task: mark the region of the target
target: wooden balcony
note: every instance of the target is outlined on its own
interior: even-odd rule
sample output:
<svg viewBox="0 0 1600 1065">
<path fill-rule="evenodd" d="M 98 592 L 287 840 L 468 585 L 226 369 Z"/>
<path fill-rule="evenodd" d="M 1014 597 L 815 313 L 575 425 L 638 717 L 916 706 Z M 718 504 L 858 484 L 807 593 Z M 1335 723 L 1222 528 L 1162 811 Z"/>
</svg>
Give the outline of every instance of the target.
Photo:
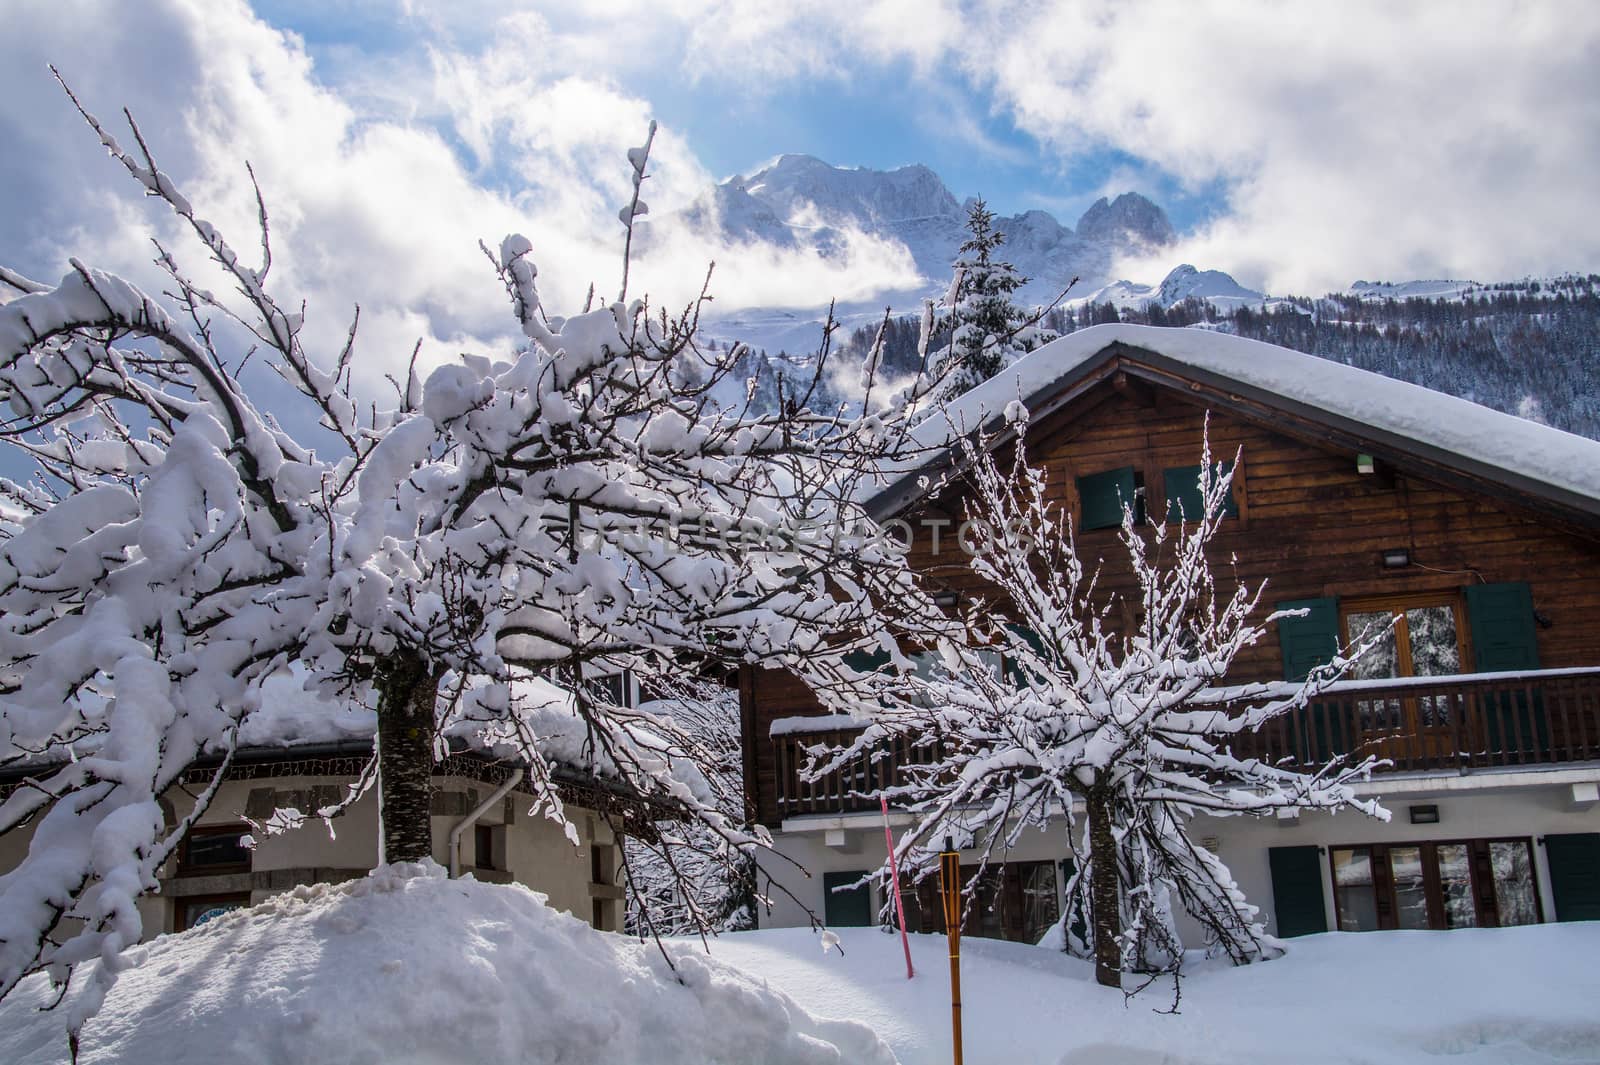
<svg viewBox="0 0 1600 1065">
<path fill-rule="evenodd" d="M 833 729 L 824 731 L 793 733 L 773 737 L 777 766 L 777 808 L 780 817 L 814 814 L 878 810 L 876 798 L 867 798 L 881 789 L 902 782 L 901 770 L 905 765 L 931 764 L 941 757 L 937 744 L 915 746 L 907 739 L 896 740 L 878 757 L 863 755 L 853 759 L 840 768 L 809 780 L 804 772 L 809 764 L 808 749 L 818 747 L 837 748 L 853 740 L 859 729 Z"/>
<path fill-rule="evenodd" d="M 1236 739 L 1235 753 L 1288 764 L 1319 765 L 1340 754 L 1359 758 L 1371 755 L 1390 761 L 1385 772 L 1449 772 L 1600 760 L 1600 672 L 1599 668 L 1346 682 L 1329 689 L 1305 710 L 1276 719 L 1256 733 Z"/>
<path fill-rule="evenodd" d="M 1236 754 L 1291 765 L 1319 765 L 1340 754 L 1360 759 L 1370 754 L 1389 761 L 1385 772 L 1458 772 L 1600 760 L 1600 668 L 1344 682 L 1327 690 L 1306 710 L 1280 717 L 1256 733 L 1235 738 Z M 854 737 L 855 729 L 835 729 L 824 731 L 791 731 L 773 737 L 777 766 L 776 806 L 779 817 L 876 810 L 875 791 L 900 781 L 901 767 L 937 761 L 937 745 L 916 746 L 902 739 L 878 758 L 863 755 L 816 779 L 805 780 L 808 747 L 839 747 Z"/>
</svg>

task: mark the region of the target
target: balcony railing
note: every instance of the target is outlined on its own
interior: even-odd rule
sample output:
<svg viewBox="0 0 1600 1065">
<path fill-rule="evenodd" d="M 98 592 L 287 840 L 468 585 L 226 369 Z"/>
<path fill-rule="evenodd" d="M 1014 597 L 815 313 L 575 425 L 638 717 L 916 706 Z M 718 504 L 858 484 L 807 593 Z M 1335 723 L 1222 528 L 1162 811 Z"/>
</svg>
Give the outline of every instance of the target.
<svg viewBox="0 0 1600 1065">
<path fill-rule="evenodd" d="M 1286 765 L 1317 766 L 1340 754 L 1356 760 L 1370 755 L 1388 760 L 1383 772 L 1469 772 L 1475 770 L 1600 760 L 1600 668 L 1343 682 L 1325 691 L 1307 709 L 1278 717 L 1257 732 L 1233 738 L 1234 753 Z M 876 758 L 864 752 L 830 773 L 807 781 L 808 747 L 839 747 L 853 739 L 858 729 L 835 729 L 823 731 L 789 731 L 773 737 L 777 762 L 776 811 L 780 817 L 877 809 L 876 800 L 863 797 L 903 780 L 902 767 L 935 762 L 941 754 L 935 745 L 916 746 L 902 738 Z"/>
</svg>

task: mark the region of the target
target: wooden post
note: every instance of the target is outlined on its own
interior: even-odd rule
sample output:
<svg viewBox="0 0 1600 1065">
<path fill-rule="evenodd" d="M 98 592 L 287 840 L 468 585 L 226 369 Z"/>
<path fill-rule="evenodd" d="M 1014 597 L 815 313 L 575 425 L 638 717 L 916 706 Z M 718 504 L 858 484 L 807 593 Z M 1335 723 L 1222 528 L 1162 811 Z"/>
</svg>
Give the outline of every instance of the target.
<svg viewBox="0 0 1600 1065">
<path fill-rule="evenodd" d="M 954 849 L 952 841 L 947 840 L 946 849 L 940 856 L 940 870 L 941 890 L 949 950 L 951 985 L 953 1056 L 954 1065 L 962 1065 L 963 1059 L 960 990 L 960 933 L 962 913 L 959 855 Z"/>
</svg>

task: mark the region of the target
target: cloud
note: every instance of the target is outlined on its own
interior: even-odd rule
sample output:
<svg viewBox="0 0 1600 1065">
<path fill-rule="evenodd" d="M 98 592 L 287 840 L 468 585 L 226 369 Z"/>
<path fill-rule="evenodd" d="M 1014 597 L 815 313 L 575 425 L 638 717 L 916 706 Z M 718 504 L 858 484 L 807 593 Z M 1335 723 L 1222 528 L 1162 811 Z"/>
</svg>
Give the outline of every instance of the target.
<svg viewBox="0 0 1600 1065">
<path fill-rule="evenodd" d="M 370 381 L 401 366 L 419 337 L 429 361 L 511 343 L 505 299 L 476 245 L 519 230 L 533 238 L 552 312 L 570 312 L 593 282 L 605 297 L 620 283 L 621 207 L 629 190 L 622 151 L 639 142 L 664 93 L 713 83 L 757 122 L 762 97 L 778 86 L 893 74 L 920 89 L 929 112 L 953 115 L 940 132 L 997 152 L 977 114 L 1001 117 L 1042 144 L 1041 175 L 1069 173 L 1086 152 L 1122 157 L 1145 182 L 1224 192 L 1220 207 L 1171 256 L 1129 268 L 1152 280 L 1181 258 L 1278 291 L 1314 291 L 1354 280 L 1456 274 L 1482 278 L 1600 267 L 1600 215 L 1589 202 L 1600 142 L 1600 7 L 1556 4 L 1340 5 L 1335 11 L 1298 4 L 1031 2 L 970 6 L 870 0 L 857 4 L 623 0 L 603 8 L 380 0 L 263 0 L 259 16 L 239 0 L 11 0 L 0 48 L 0 246 L 9 261 L 47 279 L 60 276 L 69 253 L 150 281 L 148 236 L 173 236 L 173 226 L 107 160 L 46 73 L 41 58 L 58 62 L 90 107 L 109 120 L 123 104 L 133 109 L 163 164 L 245 252 L 253 250 L 254 207 L 242 163 L 252 161 L 272 209 L 279 290 L 311 300 L 311 326 L 328 352 L 341 340 L 351 305 L 362 304 L 361 368 Z M 820 308 L 830 295 L 857 299 L 915 282 L 904 247 L 847 230 L 828 260 L 782 242 L 721 244 L 669 222 L 714 180 L 680 132 L 666 124 L 658 135 L 645 194 L 656 230 L 631 287 L 670 307 L 692 298 L 713 258 L 718 309 L 771 305 Z M 274 27 L 287 21 L 305 27 L 310 43 Z M 1063 203 L 1089 191 L 1061 189 Z"/>
<path fill-rule="evenodd" d="M 1600 262 L 1600 215 L 1589 208 L 1591 178 L 1600 159 L 1600 7 L 1562 4 L 1339 5 L 1336 11 L 1305 4 L 1252 5 L 1154 0 L 1140 4 L 1063 3 L 1029 11 L 1027 31 L 969 49 L 961 61 L 969 77 L 990 87 L 1022 127 L 1064 154 L 1106 144 L 1155 164 L 1192 188 L 1221 179 L 1228 189 L 1225 211 L 1173 253 L 1185 260 L 1227 269 L 1277 290 L 1314 291 L 1363 277 L 1470 276 L 1485 278 L 1593 267 Z"/>
<path fill-rule="evenodd" d="M 1600 6 L 1556 3 L 1398 4 L 1360 0 L 1329 6 L 1225 0 L 1004 0 L 979 6 L 713 2 L 680 4 L 651 25 L 684 27 L 696 74 L 759 93 L 786 79 L 845 79 L 854 71 L 904 63 L 930 99 L 976 91 L 1067 167 L 1086 154 L 1115 151 L 1197 194 L 1222 188 L 1222 202 L 1174 256 L 1234 271 L 1254 284 L 1305 291 L 1346 284 L 1358 276 L 1472 275 L 1483 279 L 1600 266 L 1600 213 L 1590 209 L 1588 186 L 1600 160 Z"/>
<path fill-rule="evenodd" d="M 443 33 L 346 69 L 337 87 L 323 83 L 302 41 L 263 22 L 240 2 L 179 0 L 132 6 L 83 0 L 63 4 L 28 1 L 0 46 L 0 131 L 23 148 L 0 171 L 0 192 L 7 200 L 0 240 L 32 274 L 57 278 L 73 253 L 158 288 L 148 238 L 173 243 L 185 264 L 206 274 L 195 245 L 109 161 L 34 56 L 55 57 L 85 103 L 109 122 L 124 103 L 135 113 L 159 160 L 206 218 L 218 225 L 243 254 L 256 254 L 255 207 L 243 163 L 251 161 L 271 211 L 276 291 L 285 302 L 308 298 L 307 336 L 332 359 L 356 304 L 362 309 L 356 373 L 367 388 L 404 366 L 419 339 L 426 364 L 465 350 L 507 350 L 514 330 L 504 294 L 477 244 L 519 230 L 533 238 L 543 294 L 553 314 L 578 310 L 592 282 L 601 299 L 613 298 L 620 281 L 624 230 L 615 214 L 631 192 L 624 152 L 643 140 L 652 106 L 599 71 L 575 72 L 604 50 L 595 37 L 568 37 L 536 13 L 513 14 L 463 48 Z M 803 249 L 740 243 L 725 246 L 669 224 L 636 265 L 630 295 L 650 293 L 657 306 L 680 307 L 696 296 L 710 260 L 719 262 L 714 291 L 721 309 L 764 304 L 821 308 L 830 294 L 860 295 L 909 280 L 905 249 L 858 233 L 844 233 L 839 255 L 826 261 Z M 663 127 L 656 137 L 645 194 L 654 218 L 669 217 L 713 182 L 677 132 Z M 404 81 L 405 92 L 384 85 L 379 74 Z M 426 23 L 428 12 L 398 14 Z"/>
</svg>

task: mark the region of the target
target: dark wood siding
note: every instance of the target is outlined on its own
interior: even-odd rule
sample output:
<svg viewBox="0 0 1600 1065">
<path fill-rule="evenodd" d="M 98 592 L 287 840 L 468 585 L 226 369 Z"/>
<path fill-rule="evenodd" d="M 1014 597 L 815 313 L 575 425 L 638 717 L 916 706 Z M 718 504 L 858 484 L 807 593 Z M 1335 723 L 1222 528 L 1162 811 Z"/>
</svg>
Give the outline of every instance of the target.
<svg viewBox="0 0 1600 1065">
<path fill-rule="evenodd" d="M 1261 600 L 1263 613 L 1285 600 L 1460 592 L 1467 584 L 1527 581 L 1539 616 L 1538 663 L 1547 668 L 1600 665 L 1600 542 L 1561 530 L 1495 499 L 1473 497 L 1398 473 L 1359 474 L 1353 454 L 1288 435 L 1277 427 L 1214 411 L 1209 418 L 1213 461 L 1228 460 L 1241 451 L 1235 492 L 1240 517 L 1228 520 L 1213 546 L 1213 566 L 1223 593 L 1236 581 L 1269 582 Z M 1116 394 L 1104 386 L 1081 404 L 1065 408 L 1030 431 L 1030 458 L 1045 465 L 1053 491 L 1071 506 L 1077 477 L 1131 465 L 1140 472 L 1155 515 L 1164 512 L 1162 470 L 1198 463 L 1207 412 L 1176 391 L 1156 387 L 1153 396 Z M 775 760 L 768 730 L 774 718 L 816 712 L 803 686 L 792 677 L 762 671 L 746 680 L 748 732 L 755 740 L 753 800 L 764 822 L 775 823 Z M 922 517 L 959 522 L 963 510 L 958 489 L 907 513 L 916 533 L 910 561 L 935 587 L 983 598 L 988 592 L 966 566 L 951 525 L 943 530 L 937 556 Z M 1114 529 L 1081 533 L 1078 547 L 1086 559 L 1104 559 L 1101 593 L 1128 592 L 1133 582 Z M 1237 680 L 1280 680 L 1284 669 L 1275 631 L 1236 661 Z M 1401 546 L 1409 551 L 1414 564 L 1401 570 L 1383 570 L 1379 552 Z"/>
</svg>

